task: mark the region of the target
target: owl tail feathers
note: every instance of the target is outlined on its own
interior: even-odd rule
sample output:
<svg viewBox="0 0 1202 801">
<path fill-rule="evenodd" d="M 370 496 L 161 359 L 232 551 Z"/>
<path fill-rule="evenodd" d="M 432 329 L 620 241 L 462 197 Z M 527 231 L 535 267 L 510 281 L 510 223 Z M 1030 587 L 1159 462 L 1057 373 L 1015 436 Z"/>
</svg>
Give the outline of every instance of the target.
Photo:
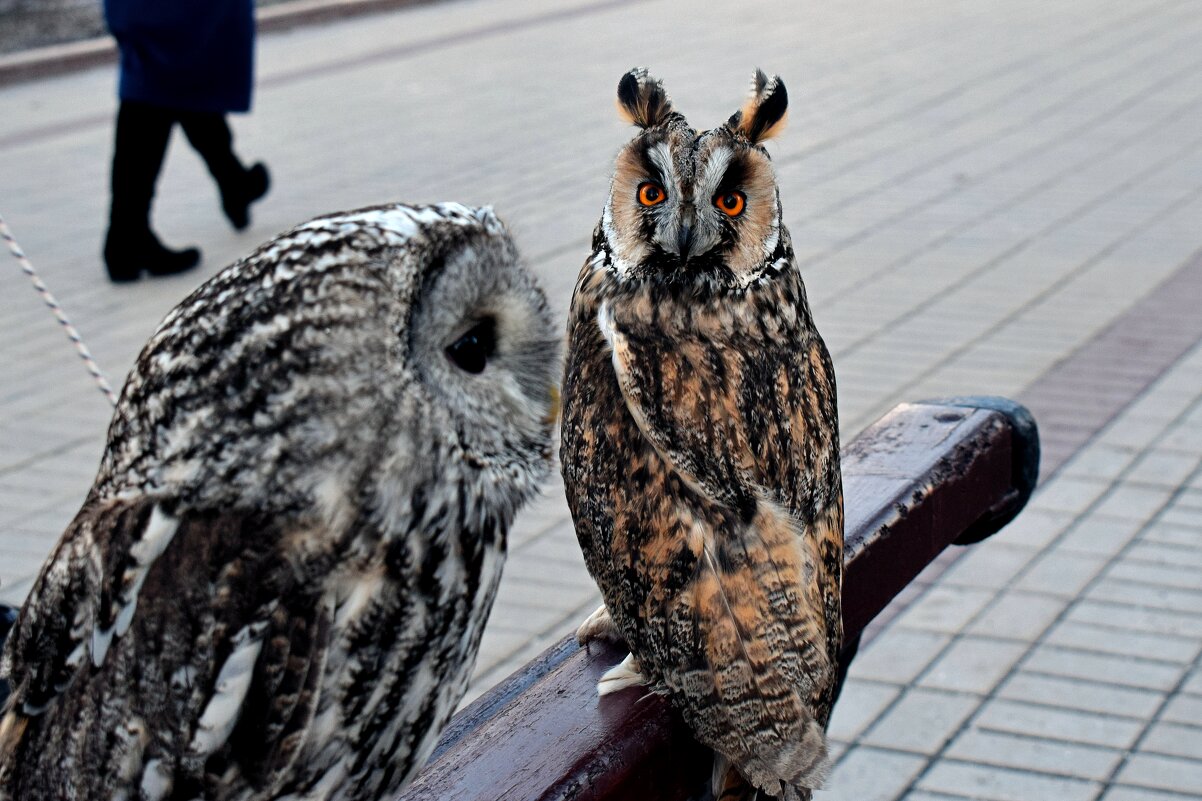
<svg viewBox="0 0 1202 801">
<path fill-rule="evenodd" d="M 813 790 L 822 788 L 830 772 L 830 763 L 824 728 L 811 718 L 804 725 L 800 739 L 777 747 L 774 753 L 768 747 L 740 769 L 725 756 L 716 752 L 711 779 L 711 788 L 715 801 L 765 801 L 770 798 L 786 801 L 810 801 Z"/>
</svg>

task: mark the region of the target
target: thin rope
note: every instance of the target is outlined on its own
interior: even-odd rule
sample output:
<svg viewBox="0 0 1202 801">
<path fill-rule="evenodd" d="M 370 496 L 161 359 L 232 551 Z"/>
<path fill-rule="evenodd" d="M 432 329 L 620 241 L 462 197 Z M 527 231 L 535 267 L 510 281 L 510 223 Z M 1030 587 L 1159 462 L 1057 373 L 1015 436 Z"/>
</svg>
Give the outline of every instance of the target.
<svg viewBox="0 0 1202 801">
<path fill-rule="evenodd" d="M 30 261 L 10 231 L 1 214 L 0 217 L 0 234 L 8 245 L 11 252 L 20 264 L 22 270 L 31 280 L 35 289 L 60 323 L 101 391 L 114 407 L 117 402 L 116 394 L 93 357 L 76 328 L 72 324 L 58 302 L 38 275 Z"/>
</svg>

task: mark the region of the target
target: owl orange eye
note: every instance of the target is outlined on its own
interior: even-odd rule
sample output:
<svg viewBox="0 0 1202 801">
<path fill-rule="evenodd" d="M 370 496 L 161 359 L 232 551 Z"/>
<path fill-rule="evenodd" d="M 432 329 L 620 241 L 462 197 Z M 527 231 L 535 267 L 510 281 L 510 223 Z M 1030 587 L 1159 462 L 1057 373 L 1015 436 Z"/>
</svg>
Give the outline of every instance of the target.
<svg viewBox="0 0 1202 801">
<path fill-rule="evenodd" d="M 731 217 L 738 216 L 744 210 L 745 204 L 745 195 L 741 192 L 735 191 L 727 193 L 716 195 L 714 199 L 714 203 L 722 212 Z"/>
<path fill-rule="evenodd" d="M 658 204 L 666 198 L 666 194 L 660 185 L 650 182 L 645 182 L 639 185 L 637 198 L 642 205 L 650 207 Z"/>
</svg>

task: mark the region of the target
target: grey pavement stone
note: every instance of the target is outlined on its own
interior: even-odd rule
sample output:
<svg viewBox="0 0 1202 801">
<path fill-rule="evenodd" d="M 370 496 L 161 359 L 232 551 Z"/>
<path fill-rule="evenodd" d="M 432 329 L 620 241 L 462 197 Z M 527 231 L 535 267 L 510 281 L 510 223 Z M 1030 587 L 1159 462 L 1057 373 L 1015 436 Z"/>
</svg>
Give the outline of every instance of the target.
<svg viewBox="0 0 1202 801">
<path fill-rule="evenodd" d="M 1067 614 L 1067 618 L 1114 628 L 1152 632 L 1187 638 L 1202 638 L 1202 620 L 1198 616 L 1167 609 L 1130 606 L 1120 603 L 1118 599 L 1107 598 L 1104 593 L 1110 588 L 1102 587 L 1100 592 L 1092 594 L 1090 598 L 1075 605 Z"/>
<path fill-rule="evenodd" d="M 1088 446 L 1067 462 L 1061 470 L 1063 476 L 1070 477 L 1089 478 L 1110 481 L 1118 477 L 1127 466 L 1131 464 L 1138 455 L 1138 449 L 1112 446 L 1103 444 L 1096 444 Z"/>
<path fill-rule="evenodd" d="M 999 589 L 1005 587 L 1036 555 L 1033 549 L 1006 546 L 1000 541 L 988 540 L 978 546 L 974 546 L 949 569 L 940 583 L 984 589 Z M 999 537 L 1009 531 L 1009 526 Z"/>
<path fill-rule="evenodd" d="M 1165 431 L 1165 425 L 1163 421 L 1130 418 L 1121 420 L 1112 425 L 1100 434 L 1095 442 L 1109 446 L 1130 448 L 1140 450 L 1150 441 Z"/>
<path fill-rule="evenodd" d="M 919 682 L 922 686 L 984 695 L 994 689 L 1025 651 L 1028 646 L 1016 642 L 965 636 L 952 644 L 921 678 Z"/>
<path fill-rule="evenodd" d="M 997 692 L 999 698 L 1070 710 L 1144 720 L 1154 715 L 1164 701 L 1165 694 L 1161 692 L 1071 678 L 1058 677 L 1019 671 L 1010 676 Z"/>
<path fill-rule="evenodd" d="M 1199 460 L 1198 455 L 1167 451 L 1151 451 L 1143 456 L 1125 476 L 1124 481 L 1142 484 L 1146 484 L 1174 489 L 1184 482 L 1198 468 Z"/>
<path fill-rule="evenodd" d="M 903 627 L 949 633 L 955 633 L 963 629 L 968 623 L 994 596 L 994 592 L 953 586 L 936 586 L 927 591 L 898 618 L 896 625 Z"/>
<path fill-rule="evenodd" d="M 858 747 L 849 751 L 838 764 L 819 797 L 826 801 L 893 801 L 901 796 L 903 792 L 913 779 L 926 766 L 926 758 L 864 747 Z"/>
<path fill-rule="evenodd" d="M 901 689 L 895 685 L 854 679 L 850 678 L 845 682 L 838 701 L 833 710 L 827 731 L 830 738 L 837 741 L 850 742 L 856 738 L 877 719 L 881 712 L 899 696 Z"/>
<path fill-rule="evenodd" d="M 1119 750 L 983 731 L 975 728 L 970 728 L 958 736 L 947 749 L 945 756 L 967 762 L 1100 781 L 1107 781 L 1123 756 Z"/>
<path fill-rule="evenodd" d="M 1202 698 L 1197 695 L 1183 694 L 1171 698 L 1165 706 L 1161 714 L 1161 720 L 1171 722 L 1190 724 L 1195 726 L 1202 725 Z M 1188 684 L 1183 687 L 1184 692 L 1193 692 Z"/>
<path fill-rule="evenodd" d="M 1046 644 L 1072 649 L 1186 664 L 1193 663 L 1202 648 L 1202 643 L 1192 640 L 1164 635 L 1119 630 L 1068 620 L 1057 624 L 1045 639 Z"/>
<path fill-rule="evenodd" d="M 1106 557 L 1112 557 L 1128 544 L 1141 527 L 1140 523 L 1127 519 L 1106 517 L 1099 515 L 1088 515 L 1080 520 L 1074 527 L 1063 536 L 1057 545 L 1058 549 L 1084 552 Z"/>
<path fill-rule="evenodd" d="M 1076 779 L 1048 776 L 1022 771 L 943 760 L 926 773 L 916 786 L 925 790 L 948 793 L 962 797 L 987 801 L 1031 801 L 1035 799 L 1055 799 L 1059 801 L 1092 801 L 1101 789 L 1099 784 Z"/>
<path fill-rule="evenodd" d="M 1111 481 L 1065 476 L 1055 478 L 1051 483 L 1044 486 L 1031 498 L 1030 505 L 1032 509 L 1066 512 L 1074 515 L 1083 512 L 1111 487 Z"/>
<path fill-rule="evenodd" d="M 1113 565 L 1105 572 L 1108 577 L 1116 580 L 1156 586 L 1163 586 L 1185 590 L 1202 592 L 1202 582 L 1197 567 L 1191 564 L 1169 564 L 1165 563 L 1151 564 L 1133 559 L 1128 559 Z"/>
<path fill-rule="evenodd" d="M 956 733 L 964 722 L 981 703 L 981 699 L 970 695 L 937 691 L 924 688 L 915 688 L 905 692 L 899 701 L 863 735 L 860 741 L 869 745 L 934 756 Z"/>
<path fill-rule="evenodd" d="M 1061 599 L 1039 594 L 1010 591 L 1002 594 L 993 605 L 974 621 L 968 629 L 968 633 L 1002 639 L 1011 639 L 1029 642 L 1040 636 L 1064 609 L 1064 603 Z"/>
<path fill-rule="evenodd" d="M 1140 542 L 1136 543 L 1125 556 L 1127 561 L 1147 562 L 1158 565 L 1202 569 L 1202 539 L 1195 536 L 1187 539 L 1183 537 L 1175 542 L 1167 542 L 1163 540 L 1154 540 L 1145 533 Z M 1185 587 L 1189 589 L 1198 587 L 1196 583 Z"/>
<path fill-rule="evenodd" d="M 1128 784 L 1166 790 L 1192 796 L 1202 795 L 1202 761 L 1190 760 L 1144 753 L 1137 753 L 1132 755 L 1126 764 L 1116 777 L 1116 781 L 1123 784 Z"/>
<path fill-rule="evenodd" d="M 1098 574 L 1106 563 L 1104 558 L 1092 554 L 1055 550 L 1043 555 L 1032 565 L 1015 585 L 1017 589 L 1033 592 L 1041 592 L 1069 598 L 1076 597 Z"/>
<path fill-rule="evenodd" d="M 1202 516 L 1196 508 L 1175 506 L 1167 509 L 1159 516 L 1158 521 L 1169 524 L 1191 528 L 1197 531 L 1202 531 Z"/>
<path fill-rule="evenodd" d="M 1179 757 L 1202 762 L 1202 721 L 1196 720 L 1190 726 L 1161 721 L 1153 724 L 1139 744 L 1139 751 Z"/>
<path fill-rule="evenodd" d="M 1122 785 L 1113 785 L 1106 792 L 1099 801 L 1180 801 L 1195 797 L 1191 795 L 1185 795 Z"/>
<path fill-rule="evenodd" d="M 1057 511 L 1028 507 L 1021 512 L 1018 517 L 988 541 L 997 545 L 1013 545 L 1031 548 L 1041 548 L 1062 534 L 1074 521 L 1076 514 L 1069 512 Z"/>
<path fill-rule="evenodd" d="M 909 683 L 928 665 L 949 641 L 951 637 L 934 633 L 899 629 L 876 639 L 860 652 L 852 663 L 849 675 L 857 678 L 901 684 Z"/>
<path fill-rule="evenodd" d="M 1171 495 L 1171 490 L 1161 487 L 1127 484 L 1108 492 L 1104 500 L 1099 503 L 1094 510 L 1099 514 L 1141 521 L 1148 520 L 1165 505 Z"/>
<path fill-rule="evenodd" d="M 1197 615 L 1202 612 L 1202 592 L 1198 592 L 1171 587 L 1104 578 L 1091 587 L 1088 593 L 1089 598 L 1151 609 L 1162 609 L 1190 615 Z"/>
<path fill-rule="evenodd" d="M 1024 664 L 1024 668 L 1030 671 L 1072 678 L 1077 678 L 1156 690 L 1166 691 L 1173 688 L 1184 673 L 1184 668 L 1180 665 L 1127 656 L 1108 655 L 1046 645 L 1036 647 Z"/>
<path fill-rule="evenodd" d="M 1141 721 L 1034 705 L 1002 699 L 995 699 L 988 702 L 974 720 L 974 726 L 982 730 L 1118 749 L 1130 748 L 1144 727 Z"/>
</svg>

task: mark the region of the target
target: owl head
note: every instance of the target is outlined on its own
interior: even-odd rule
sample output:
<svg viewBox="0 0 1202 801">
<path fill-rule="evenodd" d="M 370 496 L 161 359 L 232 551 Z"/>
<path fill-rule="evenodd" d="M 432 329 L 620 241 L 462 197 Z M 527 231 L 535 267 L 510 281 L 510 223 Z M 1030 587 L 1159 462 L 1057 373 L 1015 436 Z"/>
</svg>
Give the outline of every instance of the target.
<svg viewBox="0 0 1202 801">
<path fill-rule="evenodd" d="M 784 129 L 788 97 L 782 81 L 756 70 L 747 102 L 722 125 L 698 133 L 673 106 L 661 83 L 639 67 L 625 74 L 618 84 L 617 103 L 621 117 L 642 130 L 619 153 L 602 224 L 617 274 L 637 280 L 659 280 L 682 286 L 745 285 L 772 263 L 780 241 L 780 207 L 774 171 L 763 143 Z"/>
<path fill-rule="evenodd" d="M 388 529 L 404 528 L 418 505 L 429 513 L 449 504 L 473 514 L 494 513 L 507 520 L 548 471 L 558 339 L 544 295 L 522 263 L 511 237 L 492 211 L 447 203 L 429 207 L 392 204 L 319 217 L 276 238 L 205 283 L 170 313 L 147 345 L 127 383 L 110 434 L 101 480 L 111 495 L 126 490 L 172 496 L 201 508 L 247 508 L 280 512 L 316 510 L 328 521 L 344 522 L 365 507 Z"/>
</svg>

